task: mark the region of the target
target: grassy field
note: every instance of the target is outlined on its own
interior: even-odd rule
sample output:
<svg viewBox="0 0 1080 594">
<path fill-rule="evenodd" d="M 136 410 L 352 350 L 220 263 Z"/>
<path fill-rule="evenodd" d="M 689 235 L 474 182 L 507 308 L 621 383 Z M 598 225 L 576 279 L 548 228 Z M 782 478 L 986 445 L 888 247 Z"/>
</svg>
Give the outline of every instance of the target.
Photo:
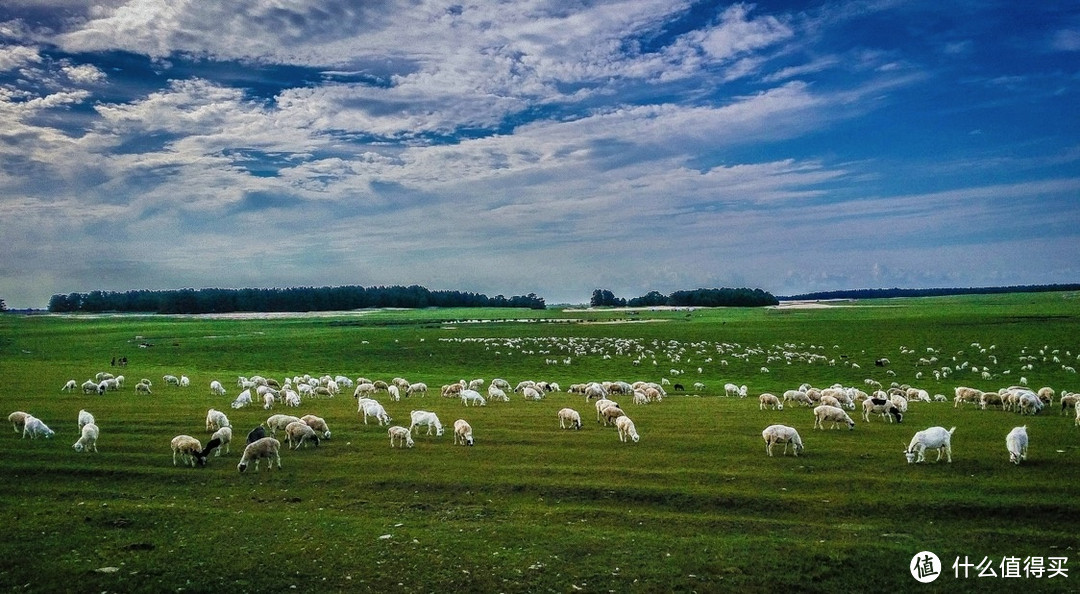
<svg viewBox="0 0 1080 594">
<path fill-rule="evenodd" d="M 0 316 L 0 392 L 8 411 L 28 410 L 57 432 L 53 440 L 24 440 L 10 430 L 0 441 L 0 518 L 9 529 L 0 556 L 0 590 L 41 592 L 166 591 L 455 591 L 504 592 L 829 591 L 1076 591 L 1080 573 L 1080 515 L 1077 508 L 1080 429 L 1054 407 L 1034 417 L 951 405 L 956 385 L 995 390 L 1021 381 L 1065 391 L 1080 391 L 1080 378 L 1065 367 L 1080 367 L 1080 294 L 1052 293 L 845 302 L 821 309 L 578 311 L 437 310 L 352 312 L 329 316 L 252 318 Z M 203 421 L 210 406 L 227 411 L 238 438 L 272 414 L 259 407 L 229 409 L 238 376 L 288 377 L 307 373 L 424 381 L 435 393 L 384 404 L 396 423 L 407 426 L 410 409 L 434 410 L 446 426 L 463 417 L 475 427 L 476 447 L 453 446 L 451 436 L 418 436 L 413 450 L 390 449 L 384 426 L 362 424 L 349 393 L 271 412 L 320 414 L 334 434 L 318 448 L 282 452 L 282 471 L 237 473 L 241 444 L 203 468 L 173 467 L 168 441 L 181 432 L 208 440 Z M 640 443 L 620 443 L 614 428 L 599 427 L 592 404 L 566 392 L 472 409 L 438 396 L 438 386 L 463 379 L 551 380 L 563 386 L 595 380 L 670 381 L 687 387 L 655 405 L 622 404 L 642 435 Z M 909 384 L 950 397 L 950 403 L 913 403 L 902 425 L 856 419 L 855 430 L 815 431 L 809 408 L 759 411 L 756 396 L 809 384 L 865 387 L 865 379 Z M 954 578 L 952 562 L 966 556 L 975 564 L 989 557 L 997 574 L 1005 557 L 1067 558 L 1068 577 Z M 915 431 L 934 425 L 956 426 L 952 463 L 907 465 L 901 452 Z M 806 444 L 805 455 L 766 457 L 760 430 L 774 422 L 797 427 Z M 104 396 L 60 393 L 66 380 L 81 382 L 102 370 L 126 375 L 127 388 Z M 907 571 L 911 557 L 923 550 L 935 551 L 946 567 L 940 580 L 921 586 Z M 75 453 L 77 412 L 90 409 L 102 430 L 98 453 Z M 1008 463 L 1004 435 L 1016 425 L 1027 425 L 1032 442 L 1028 461 L 1019 467 Z M 556 410 L 575 407 L 586 421 L 582 431 L 559 430 Z M 747 384 L 751 398 L 725 398 L 724 383 Z M 131 386 L 143 376 L 155 382 L 152 396 L 137 396 Z M 188 375 L 191 388 L 163 386 L 163 374 Z M 215 378 L 227 386 L 227 397 L 210 396 L 207 384 Z M 113 357 L 128 357 L 127 368 L 110 367 Z"/>
</svg>

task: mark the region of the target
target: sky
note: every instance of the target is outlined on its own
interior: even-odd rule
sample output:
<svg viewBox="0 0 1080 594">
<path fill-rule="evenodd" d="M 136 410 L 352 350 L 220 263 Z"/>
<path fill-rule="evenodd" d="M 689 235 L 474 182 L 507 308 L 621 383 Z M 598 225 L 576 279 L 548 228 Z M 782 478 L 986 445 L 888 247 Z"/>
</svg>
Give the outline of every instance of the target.
<svg viewBox="0 0 1080 594">
<path fill-rule="evenodd" d="M 625 298 L 705 287 L 751 287 L 782 295 L 834 289 L 957 287 L 1080 282 L 1080 3 L 892 0 L 739 3 L 668 0 L 509 0 L 474 3 L 413 0 L 99 0 L 5 0 L 0 7 L 0 296 L 10 308 L 45 307 L 52 295 L 96 290 L 407 285 L 508 296 L 535 293 L 550 303 L 585 303 L 597 287 Z"/>
</svg>

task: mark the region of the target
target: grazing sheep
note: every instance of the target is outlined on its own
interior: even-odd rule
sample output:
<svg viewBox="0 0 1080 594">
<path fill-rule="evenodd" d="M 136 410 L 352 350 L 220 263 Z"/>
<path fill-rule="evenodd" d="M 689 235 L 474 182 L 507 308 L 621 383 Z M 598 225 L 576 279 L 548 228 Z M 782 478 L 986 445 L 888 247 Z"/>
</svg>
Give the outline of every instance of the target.
<svg viewBox="0 0 1080 594">
<path fill-rule="evenodd" d="M 302 420 L 296 416 L 281 414 L 276 414 L 267 418 L 265 425 L 270 431 L 270 436 L 276 436 L 276 432 L 279 430 L 285 430 L 289 423 L 300 421 Z"/>
<path fill-rule="evenodd" d="M 383 406 L 375 400 L 368 398 L 358 399 L 359 407 L 358 412 L 362 412 L 364 416 L 364 424 L 367 424 L 367 418 L 370 416 L 376 418 L 380 426 L 385 425 L 389 425 L 392 419 L 388 415 Z"/>
<path fill-rule="evenodd" d="M 604 425 L 607 426 L 614 422 L 619 417 L 625 416 L 625 412 L 621 408 L 616 405 L 606 407 L 601 411 L 604 421 Z"/>
<path fill-rule="evenodd" d="M 85 425 L 90 424 L 95 424 L 95 419 L 93 415 L 89 412 L 84 409 L 79 411 L 78 416 L 78 424 L 80 431 Z"/>
<path fill-rule="evenodd" d="M 222 453 L 220 447 L 224 446 L 227 455 L 231 450 L 230 445 L 232 437 L 232 428 L 227 426 L 226 427 L 222 427 L 215 431 L 211 437 L 211 439 L 207 446 L 208 450 L 210 444 L 217 440 L 219 447 L 215 453 L 215 456 L 219 456 Z"/>
<path fill-rule="evenodd" d="M 602 413 L 603 409 L 609 406 L 613 406 L 619 409 L 619 405 L 617 402 L 610 400 L 606 398 L 601 398 L 594 403 L 595 405 L 597 416 L 597 422 L 602 422 Z"/>
<path fill-rule="evenodd" d="M 47 439 L 51 438 L 55 435 L 54 431 L 47 427 L 43 421 L 31 415 L 27 415 L 25 419 L 25 423 L 23 427 L 22 437 L 25 438 L 28 436 L 32 439 L 39 437 L 43 437 Z"/>
<path fill-rule="evenodd" d="M 764 393 L 759 396 L 759 410 L 765 410 L 769 408 L 776 410 L 783 410 L 783 406 L 778 397 L 770 393 Z"/>
<path fill-rule="evenodd" d="M 387 388 L 388 396 L 390 400 L 396 402 L 401 400 L 400 392 L 400 388 L 396 385 L 389 385 Z"/>
<path fill-rule="evenodd" d="M 954 389 L 954 408 L 962 407 L 963 404 L 968 402 L 975 403 L 981 401 L 982 391 L 969 387 L 959 386 Z"/>
<path fill-rule="evenodd" d="M 309 414 L 299 418 L 317 432 L 321 432 L 323 439 L 330 439 L 331 433 L 324 419 L 314 415 Z"/>
<path fill-rule="evenodd" d="M 493 384 L 489 384 L 487 392 L 488 392 L 488 399 L 492 401 L 497 401 L 508 402 L 509 398 L 503 389 L 497 387 Z"/>
<path fill-rule="evenodd" d="M 62 388 L 61 392 L 74 392 L 78 387 L 78 383 L 73 379 L 67 382 Z"/>
<path fill-rule="evenodd" d="M 620 416 L 615 419 L 615 424 L 618 430 L 619 437 L 621 442 L 626 442 L 628 437 L 635 443 L 639 442 L 640 437 L 632 420 L 626 416 Z"/>
<path fill-rule="evenodd" d="M 246 443 L 249 444 L 262 438 L 266 437 L 266 432 L 265 428 L 261 424 L 249 432 L 246 438 Z"/>
<path fill-rule="evenodd" d="M 30 414 L 22 411 L 15 411 L 8 416 L 8 420 L 12 423 L 15 433 L 22 433 L 25 426 L 26 419 L 31 416 Z"/>
<path fill-rule="evenodd" d="M 951 463 L 951 436 L 955 430 L 955 426 L 947 431 L 941 427 L 930 427 L 915 434 L 904 452 L 908 463 L 920 463 L 925 461 L 925 453 L 927 449 L 937 450 L 938 456 L 936 461 L 940 461 L 943 451 L 947 458 L 947 462 Z"/>
<path fill-rule="evenodd" d="M 201 456 L 202 446 L 199 440 L 191 436 L 182 434 L 175 437 L 171 440 L 171 447 L 173 455 L 173 465 L 177 466 L 177 457 L 189 464 L 193 467 L 197 464 L 201 466 L 205 465 L 205 458 Z"/>
<path fill-rule="evenodd" d="M 91 451 L 98 452 L 96 444 L 99 434 L 98 426 L 92 422 L 81 426 L 81 435 L 78 441 L 73 444 L 73 448 L 76 452 Z"/>
<path fill-rule="evenodd" d="M 276 462 L 277 468 L 281 470 L 280 455 L 280 442 L 272 437 L 264 437 L 246 446 L 241 459 L 237 467 L 239 472 L 245 472 L 251 461 L 254 461 L 255 471 L 258 472 L 259 463 L 262 458 L 268 459 L 268 470 L 272 468 L 272 463 Z"/>
<path fill-rule="evenodd" d="M 411 433 L 418 426 L 427 426 L 427 434 L 430 435 L 433 427 L 436 429 L 436 436 L 441 436 L 443 433 L 443 428 L 436 414 L 429 411 L 415 410 L 410 412 L 411 422 L 409 429 Z"/>
<path fill-rule="evenodd" d="M 902 423 L 903 415 L 895 404 L 891 400 L 880 398 L 868 398 L 862 402 L 864 422 L 869 423 L 869 414 L 878 414 L 886 418 L 889 422 L 893 422 L 894 417 L 897 423 Z"/>
<path fill-rule="evenodd" d="M 542 400 L 544 396 L 543 392 L 531 386 L 526 386 L 528 387 L 523 388 L 522 393 L 524 400 L 530 400 L 537 401 Z"/>
<path fill-rule="evenodd" d="M 457 419 L 454 424 L 454 444 L 473 446 L 474 444 L 472 429 L 469 423 L 463 419 Z"/>
<path fill-rule="evenodd" d="M 763 430 L 762 435 L 766 445 L 766 451 L 769 456 L 773 456 L 772 450 L 774 445 L 780 443 L 784 443 L 784 456 L 787 452 L 788 444 L 792 444 L 794 455 L 798 456 L 799 452 L 804 449 L 803 443 L 797 431 L 793 428 L 788 426 L 776 424 L 768 426 Z"/>
<path fill-rule="evenodd" d="M 292 449 L 297 449 L 307 441 L 313 441 L 318 448 L 320 441 L 314 429 L 306 423 L 301 421 L 290 422 L 285 428 L 286 441 Z M 294 447 L 293 445 L 294 440 L 296 442 Z"/>
<path fill-rule="evenodd" d="M 415 443 L 411 436 L 411 433 L 409 429 L 401 426 L 393 426 L 388 428 L 388 433 L 390 440 L 390 445 L 392 449 L 394 446 L 395 439 L 396 437 L 400 447 L 406 447 L 413 448 Z"/>
<path fill-rule="evenodd" d="M 425 396 L 429 387 L 425 383 L 421 382 L 417 382 L 409 385 L 405 392 L 406 396 L 410 396 L 414 394 L 421 396 Z"/>
<path fill-rule="evenodd" d="M 250 389 L 246 389 L 240 393 L 235 400 L 231 404 L 232 409 L 238 409 L 248 405 L 252 403 L 252 394 Z"/>
<path fill-rule="evenodd" d="M 206 417 L 206 431 L 214 431 L 222 427 L 230 427 L 231 425 L 227 417 L 224 413 L 213 408 L 209 408 Z"/>
<path fill-rule="evenodd" d="M 582 425 L 582 421 L 580 415 L 576 410 L 569 408 L 564 408 L 558 411 L 558 416 L 560 424 L 560 428 L 567 428 L 565 424 L 569 423 L 571 429 L 581 429 Z"/>
<path fill-rule="evenodd" d="M 172 385 L 176 386 L 180 386 L 180 379 L 173 375 L 163 375 L 163 381 L 166 386 Z"/>
<path fill-rule="evenodd" d="M 1029 414 L 1033 415 L 1041 411 L 1044 405 L 1038 396 L 1034 392 L 1028 391 L 1019 392 L 1019 409 L 1021 414 L 1025 415 Z"/>
<path fill-rule="evenodd" d="M 783 395 L 783 402 L 797 402 L 805 406 L 812 406 L 813 402 L 804 390 L 787 390 Z"/>
<path fill-rule="evenodd" d="M 179 380 L 177 385 L 180 387 L 189 387 L 190 385 L 190 380 L 186 375 L 182 375 Z"/>
<path fill-rule="evenodd" d="M 151 389 L 151 384 L 139 381 L 141 382 L 136 384 L 135 389 L 136 394 L 152 394 Z"/>
<path fill-rule="evenodd" d="M 471 389 L 466 389 L 461 391 L 460 395 L 463 405 L 467 406 L 471 405 L 476 406 L 486 406 L 486 401 L 481 394 Z"/>
<path fill-rule="evenodd" d="M 1006 441 L 1006 446 L 1010 456 L 1010 461 L 1015 464 L 1019 465 L 1022 460 L 1026 459 L 1028 447 L 1028 437 L 1025 426 L 1015 427 L 1007 434 Z"/>
<path fill-rule="evenodd" d="M 210 384 L 210 391 L 211 395 L 216 396 L 225 396 L 226 392 L 222 384 L 217 380 L 213 380 Z"/>
<path fill-rule="evenodd" d="M 264 410 L 268 410 L 272 409 L 276 399 L 272 392 L 267 392 L 263 394 Z"/>
<path fill-rule="evenodd" d="M 828 405 L 820 405 L 814 409 L 815 421 L 814 428 L 819 429 L 824 429 L 824 421 L 832 422 L 831 429 L 835 429 L 841 423 L 846 424 L 850 431 L 854 429 L 855 423 L 845 411 L 840 407 Z"/>
</svg>

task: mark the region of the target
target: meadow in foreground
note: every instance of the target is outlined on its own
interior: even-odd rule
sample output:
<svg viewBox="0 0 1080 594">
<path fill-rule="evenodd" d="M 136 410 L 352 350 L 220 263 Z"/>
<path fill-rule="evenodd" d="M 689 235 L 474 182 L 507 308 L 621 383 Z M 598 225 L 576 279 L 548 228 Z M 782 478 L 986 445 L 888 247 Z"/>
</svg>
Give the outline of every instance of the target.
<svg viewBox="0 0 1080 594">
<path fill-rule="evenodd" d="M 1075 479 L 1080 429 L 1054 406 L 1033 417 L 952 405 L 952 390 L 961 384 L 991 390 L 1020 382 L 1075 392 L 1080 321 L 1075 293 L 875 301 L 818 309 L 538 312 L 491 310 L 376 311 L 335 316 L 241 319 L 150 317 L 0 316 L 0 387 L 7 411 L 31 411 L 57 432 L 52 440 L 24 440 L 10 430 L 0 441 L 0 470 L 7 479 L 0 497 L 0 517 L 10 529 L 0 559 L 0 588 L 22 591 L 304 590 L 465 591 L 817 591 L 941 589 L 963 592 L 1021 586 L 1042 591 L 1073 590 L 1078 547 Z M 305 401 L 299 409 L 229 408 L 239 376 L 291 377 L 306 374 L 424 381 L 434 390 L 425 397 L 383 402 L 395 424 L 407 425 L 410 409 L 435 410 L 448 430 L 444 437 L 417 435 L 414 449 L 390 449 L 385 427 L 362 423 L 350 393 Z M 620 399 L 641 435 L 640 443 L 622 443 L 581 396 L 557 392 L 540 402 L 512 401 L 468 408 L 438 395 L 438 386 L 464 379 L 550 380 L 563 386 L 592 380 L 669 381 L 686 387 L 649 406 Z M 853 413 L 855 430 L 814 430 L 810 408 L 759 411 L 756 396 L 809 384 L 865 387 L 865 379 L 912 384 L 950 397 L 947 403 L 914 403 L 900 426 Z M 282 471 L 236 472 L 244 434 L 275 412 L 320 414 L 334 432 L 321 446 L 282 452 Z M 207 441 L 204 419 L 209 407 L 225 410 L 238 432 L 232 451 L 199 468 L 173 466 L 168 440 L 183 432 Z M 999 564 L 1008 557 L 1067 557 L 1068 577 L 954 578 L 952 561 L 963 557 Z M 952 463 L 907 465 L 902 452 L 914 432 L 933 425 L 956 428 Z M 766 457 L 760 430 L 773 422 L 794 426 L 807 444 L 803 455 Z M 100 371 L 125 374 L 129 387 L 101 396 L 59 392 L 68 379 L 83 381 Z M 923 549 L 936 552 L 947 568 L 932 586 L 921 586 L 907 572 L 912 557 Z M 93 411 L 101 430 L 98 453 L 75 453 L 78 410 Z M 1027 462 L 1009 464 L 1004 435 L 1026 424 L 1032 441 Z M 476 447 L 453 446 L 449 428 L 457 418 L 466 418 L 475 429 Z M 556 410 L 577 408 L 586 423 L 581 431 L 559 429 Z M 164 374 L 188 375 L 191 388 L 164 387 Z M 749 386 L 747 399 L 724 397 L 726 382 Z M 131 386 L 142 376 L 154 381 L 153 395 L 136 395 Z M 207 387 L 214 378 L 226 385 L 228 396 L 211 396 Z M 125 368 L 110 367 L 113 357 L 128 357 Z"/>
</svg>

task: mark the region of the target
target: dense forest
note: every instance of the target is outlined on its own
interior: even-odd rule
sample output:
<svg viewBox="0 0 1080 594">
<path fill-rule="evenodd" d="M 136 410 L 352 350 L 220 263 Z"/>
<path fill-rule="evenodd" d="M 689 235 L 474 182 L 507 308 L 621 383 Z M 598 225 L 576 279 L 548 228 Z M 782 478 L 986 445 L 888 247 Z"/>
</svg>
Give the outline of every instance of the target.
<svg viewBox="0 0 1080 594">
<path fill-rule="evenodd" d="M 676 291 L 667 296 L 654 290 L 645 295 L 627 300 L 617 297 L 609 290 L 595 289 L 589 304 L 593 307 L 644 307 L 667 306 L 694 307 L 755 307 L 776 305 L 780 302 L 771 294 L 760 289 L 736 288 L 701 288 L 694 290 Z"/>
<path fill-rule="evenodd" d="M 490 297 L 482 294 L 456 291 L 432 291 L 420 286 L 365 287 L 361 286 L 227 289 L 135 290 L 123 292 L 94 291 L 83 294 L 53 295 L 47 309 L 53 313 L 76 312 L 98 313 L 103 312 L 190 314 L 251 312 L 285 312 L 340 311 L 367 308 L 485 307 L 545 309 L 545 299 L 532 294 L 507 298 L 501 295 Z"/>
<path fill-rule="evenodd" d="M 895 288 L 887 289 L 867 289 L 824 291 L 781 297 L 785 300 L 816 300 L 839 299 L 866 299 L 904 297 L 917 297 L 986 294 L 994 294 L 1036 292 L 1072 291 L 1080 290 L 1080 284 L 1052 284 L 1044 285 L 1007 286 L 974 288 L 942 288 L 908 289 Z"/>
</svg>

